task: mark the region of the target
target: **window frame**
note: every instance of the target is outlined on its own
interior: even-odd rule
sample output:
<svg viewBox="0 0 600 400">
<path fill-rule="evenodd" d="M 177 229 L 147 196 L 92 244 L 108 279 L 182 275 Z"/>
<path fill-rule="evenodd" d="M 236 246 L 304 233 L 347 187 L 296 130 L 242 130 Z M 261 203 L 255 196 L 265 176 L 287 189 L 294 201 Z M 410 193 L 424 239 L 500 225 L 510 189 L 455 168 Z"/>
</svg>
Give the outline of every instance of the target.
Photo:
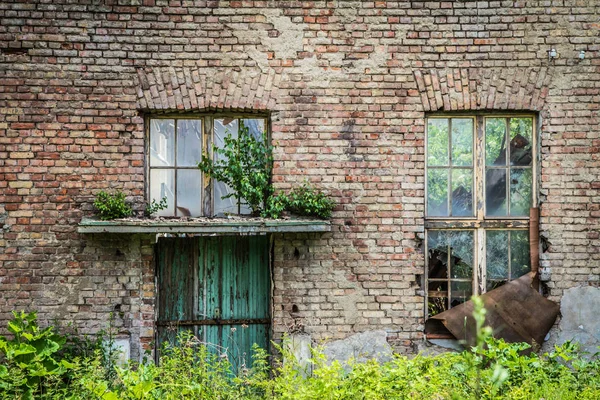
<svg viewBox="0 0 600 400">
<path fill-rule="evenodd" d="M 540 162 L 539 135 L 539 119 L 537 113 L 525 112 L 508 113 L 504 112 L 477 112 L 447 113 L 439 112 L 425 114 L 424 159 L 425 174 L 424 183 L 424 222 L 425 233 L 424 237 L 425 253 L 424 290 L 425 295 L 424 310 L 425 320 L 429 319 L 429 255 L 428 230 L 468 230 L 473 231 L 473 265 L 472 294 L 482 294 L 486 292 L 487 273 L 486 256 L 486 231 L 491 230 L 529 230 L 530 222 L 530 216 L 485 216 L 486 202 L 485 196 L 486 184 L 485 124 L 487 118 L 532 118 L 532 162 L 531 207 L 538 207 L 539 201 L 539 166 Z M 428 136 L 429 119 L 457 119 L 473 118 L 473 216 L 428 216 L 428 172 L 430 168 L 428 160 Z M 450 130 L 452 126 L 450 122 L 448 139 L 450 153 L 452 142 Z M 448 309 L 452 308 L 450 304 L 451 290 L 449 285 L 448 290 Z M 451 205 L 451 193 L 448 193 L 448 201 Z M 507 159 L 507 167 L 510 171 L 510 163 Z M 506 202 L 510 202 L 508 190 Z M 448 164 L 450 172 L 452 167 L 449 160 Z M 451 190 L 450 175 L 448 185 Z M 506 130 L 510 129 L 508 120 Z M 446 280 L 451 281 L 450 275 Z"/>
<path fill-rule="evenodd" d="M 263 119 L 268 142 L 271 142 L 271 130 L 270 117 L 268 113 L 232 112 L 200 112 L 196 113 L 177 113 L 149 114 L 145 116 L 144 121 L 145 126 L 144 129 L 145 138 L 144 153 L 144 162 L 145 166 L 144 171 L 144 197 L 148 205 L 152 201 L 151 194 L 151 169 L 169 169 L 176 170 L 177 168 L 175 159 L 175 166 L 169 167 L 150 167 L 151 147 L 151 122 L 158 119 L 165 120 L 165 119 L 180 120 L 201 120 L 202 132 L 202 145 L 201 154 L 208 154 L 214 161 L 214 154 L 212 146 L 215 142 L 214 137 L 214 120 L 230 118 L 237 119 Z M 192 218 L 218 218 L 226 216 L 218 216 L 214 214 L 215 207 L 214 190 L 214 179 L 212 179 L 198 169 L 201 173 L 201 199 L 202 215 L 189 217 Z M 174 215 L 163 215 L 162 218 L 185 218 L 185 216 L 178 216 L 176 207 Z M 174 196 L 177 197 L 177 179 L 175 174 L 174 191 Z M 174 144 L 176 150 L 177 148 L 177 129 L 175 126 L 175 139 Z M 240 204 L 239 200 L 237 206 L 238 210 L 237 215 L 240 215 Z M 179 169 L 189 169 L 193 170 L 196 168 L 187 166 Z"/>
</svg>

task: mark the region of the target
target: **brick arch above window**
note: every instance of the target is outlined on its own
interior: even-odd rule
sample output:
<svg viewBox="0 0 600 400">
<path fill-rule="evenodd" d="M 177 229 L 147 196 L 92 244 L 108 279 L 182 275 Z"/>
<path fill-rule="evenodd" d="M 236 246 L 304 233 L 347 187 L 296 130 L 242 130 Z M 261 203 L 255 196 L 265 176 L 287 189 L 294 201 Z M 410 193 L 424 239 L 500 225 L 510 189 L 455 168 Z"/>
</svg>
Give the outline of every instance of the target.
<svg viewBox="0 0 600 400">
<path fill-rule="evenodd" d="M 414 75 L 423 105 L 423 111 L 460 111 L 483 110 L 520 110 L 541 111 L 544 106 L 552 73 L 546 67 L 528 68 L 508 68 L 466 68 L 415 70 Z"/>
<path fill-rule="evenodd" d="M 244 112 L 273 110 L 276 105 L 277 91 L 281 76 L 273 71 L 263 72 L 249 69 L 231 70 L 221 70 L 209 68 L 190 68 L 156 67 L 137 69 L 138 108 L 143 111 L 155 112 L 168 111 L 180 111 L 191 112 L 200 110 L 209 111 L 231 110 Z"/>
</svg>

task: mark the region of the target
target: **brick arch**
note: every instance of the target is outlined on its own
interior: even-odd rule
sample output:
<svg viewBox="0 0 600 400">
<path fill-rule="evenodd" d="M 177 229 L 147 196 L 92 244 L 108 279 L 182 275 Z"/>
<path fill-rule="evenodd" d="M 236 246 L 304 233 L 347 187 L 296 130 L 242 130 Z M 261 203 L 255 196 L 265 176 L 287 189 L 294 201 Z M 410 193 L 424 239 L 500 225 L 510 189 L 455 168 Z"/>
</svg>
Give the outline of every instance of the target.
<svg viewBox="0 0 600 400">
<path fill-rule="evenodd" d="M 221 70 L 206 68 L 195 69 L 191 68 L 155 67 L 156 68 L 137 68 L 138 109 L 151 112 L 168 111 L 188 111 L 209 110 L 262 111 L 273 110 L 276 105 L 277 89 L 281 76 L 273 71 L 263 72 L 249 69 L 231 70 Z"/>
<path fill-rule="evenodd" d="M 523 110 L 540 111 L 544 106 L 551 77 L 547 67 L 535 68 L 468 68 L 415 70 L 414 75 L 421 98 L 424 111 L 498 110 Z"/>
</svg>

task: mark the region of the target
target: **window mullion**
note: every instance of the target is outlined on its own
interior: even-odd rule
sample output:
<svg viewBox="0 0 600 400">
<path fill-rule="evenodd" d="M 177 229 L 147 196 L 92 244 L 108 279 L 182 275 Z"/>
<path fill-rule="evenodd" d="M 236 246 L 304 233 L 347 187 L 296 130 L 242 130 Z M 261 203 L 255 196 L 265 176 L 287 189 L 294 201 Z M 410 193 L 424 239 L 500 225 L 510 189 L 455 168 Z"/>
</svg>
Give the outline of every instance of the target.
<svg viewBox="0 0 600 400">
<path fill-rule="evenodd" d="M 476 116 L 474 157 L 475 167 L 475 198 L 476 216 L 478 221 L 483 221 L 485 213 L 485 131 L 484 120 L 483 116 Z M 485 232 L 484 228 L 480 227 L 476 229 L 475 248 L 475 259 L 476 261 L 474 277 L 474 293 L 485 293 L 486 289 L 486 279 L 487 273 L 485 259 L 486 254 L 485 249 Z"/>
<path fill-rule="evenodd" d="M 447 309 L 451 309 L 452 299 L 452 277 L 451 273 L 452 265 L 451 266 L 452 260 L 452 248 L 451 244 L 452 240 L 451 238 L 449 241 L 448 239 L 447 250 L 447 305 Z"/>
<path fill-rule="evenodd" d="M 203 210 L 204 216 L 213 216 L 214 212 L 214 186 L 211 178 L 204 173 L 202 173 L 202 184 L 204 195 Z M 204 151 L 210 160 L 214 160 L 214 158 L 212 147 L 214 131 L 213 124 L 213 118 L 207 116 L 204 119 L 204 128 L 202 144 Z"/>
<path fill-rule="evenodd" d="M 506 177 L 505 181 L 506 203 L 507 216 L 511 216 L 511 212 L 510 205 L 511 202 L 510 187 L 511 166 L 510 161 L 511 154 L 510 153 L 510 118 L 506 118 L 505 123 L 505 149 Z"/>
<path fill-rule="evenodd" d="M 507 248 L 508 254 L 508 264 L 507 269 L 508 271 L 507 278 L 509 282 L 512 278 L 512 261 L 511 242 L 512 244 L 511 230 L 508 230 L 508 250 Z"/>
<path fill-rule="evenodd" d="M 448 192 L 447 205 L 448 215 L 452 217 L 452 171 L 453 171 L 452 167 L 453 163 L 452 158 L 452 118 L 448 118 L 448 187 Z"/>
<path fill-rule="evenodd" d="M 174 189 L 174 212 L 176 216 L 178 213 L 178 195 L 177 197 L 178 191 L 177 192 L 178 170 L 178 126 L 179 124 L 177 119 L 174 119 L 174 159 L 174 181 L 173 185 Z"/>
<path fill-rule="evenodd" d="M 485 228 L 477 228 L 476 233 L 475 258 L 477 261 L 476 269 L 477 273 L 474 273 L 474 285 L 476 289 L 474 293 L 486 293 L 486 284 L 487 276 L 485 242 L 486 244 L 485 232 Z"/>
</svg>

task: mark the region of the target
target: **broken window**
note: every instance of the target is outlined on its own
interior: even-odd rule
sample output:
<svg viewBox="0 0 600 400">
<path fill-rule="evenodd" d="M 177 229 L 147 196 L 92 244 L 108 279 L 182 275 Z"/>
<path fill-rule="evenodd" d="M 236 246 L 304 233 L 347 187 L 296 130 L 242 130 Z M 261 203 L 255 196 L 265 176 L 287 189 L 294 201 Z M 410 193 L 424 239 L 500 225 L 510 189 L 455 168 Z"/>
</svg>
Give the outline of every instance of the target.
<svg viewBox="0 0 600 400">
<path fill-rule="evenodd" d="M 149 119 L 149 155 L 148 159 L 149 173 L 149 203 L 153 200 L 157 202 L 166 197 L 168 207 L 156 213 L 160 216 L 223 216 L 227 214 L 251 214 L 243 199 L 239 201 L 233 197 L 223 198 L 232 191 L 228 186 L 221 182 L 211 180 L 198 169 L 198 164 L 201 160 L 203 151 L 211 152 L 212 146 L 222 147 L 227 134 L 237 139 L 242 124 L 248 128 L 248 133 L 261 140 L 267 126 L 266 119 L 247 116 L 204 115 L 191 117 L 154 117 Z"/>
<path fill-rule="evenodd" d="M 530 115 L 498 116 L 477 115 L 473 116 L 432 116 L 427 119 L 426 130 L 426 244 L 427 312 L 430 317 L 467 301 L 471 295 L 489 291 L 523 275 L 530 271 L 529 222 L 529 210 L 535 202 L 535 118 Z"/>
</svg>

